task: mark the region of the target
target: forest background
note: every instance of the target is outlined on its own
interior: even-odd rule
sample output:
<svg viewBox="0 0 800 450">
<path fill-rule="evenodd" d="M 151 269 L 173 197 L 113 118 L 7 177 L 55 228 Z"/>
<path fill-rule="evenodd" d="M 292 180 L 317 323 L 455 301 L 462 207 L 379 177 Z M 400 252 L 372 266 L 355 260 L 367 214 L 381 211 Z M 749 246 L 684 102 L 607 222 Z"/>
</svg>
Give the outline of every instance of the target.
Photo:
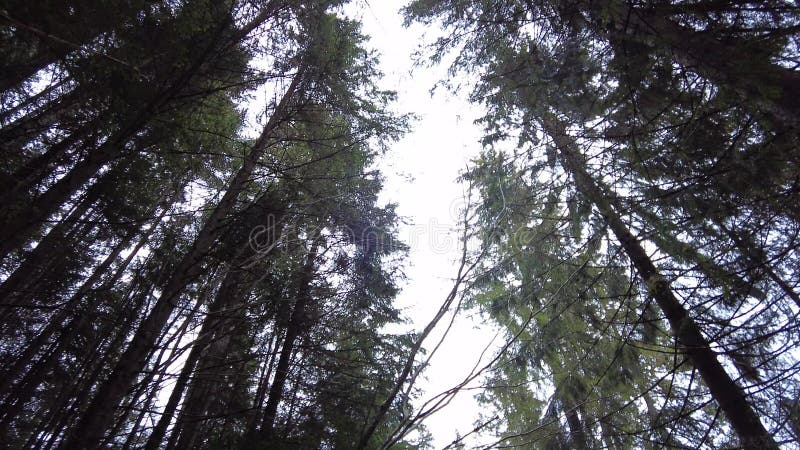
<svg viewBox="0 0 800 450">
<path fill-rule="evenodd" d="M 317 0 L 146 1 L 136 0 L 26 2 L 7 0 L 0 5 L 0 149 L 4 163 L 0 180 L 0 362 L 0 442 L 10 448 L 489 448 L 796 448 L 800 435 L 797 344 L 798 266 L 798 11 L 794 2 L 714 0 L 676 2 L 419 0 L 403 5 Z M 407 32 L 388 8 L 401 6 Z"/>
</svg>

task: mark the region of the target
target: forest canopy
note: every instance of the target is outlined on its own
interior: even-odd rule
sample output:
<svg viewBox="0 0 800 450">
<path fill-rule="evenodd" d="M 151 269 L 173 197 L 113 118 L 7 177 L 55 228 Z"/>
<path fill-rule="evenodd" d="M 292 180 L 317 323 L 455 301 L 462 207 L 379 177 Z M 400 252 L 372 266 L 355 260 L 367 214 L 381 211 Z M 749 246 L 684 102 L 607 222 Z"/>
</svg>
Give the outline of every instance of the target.
<svg viewBox="0 0 800 450">
<path fill-rule="evenodd" d="M 425 420 L 476 379 L 482 416 L 446 448 L 626 449 L 631 448 L 796 448 L 800 443 L 799 315 L 800 311 L 800 6 L 788 0 L 591 1 L 587 0 L 415 0 L 401 6 L 407 26 L 425 26 L 432 38 L 420 44 L 418 67 L 450 63 L 446 85 L 482 109 L 480 152 L 459 178 L 469 195 L 458 236 L 462 249 L 452 271 L 452 289 L 420 328 L 397 305 L 409 259 L 396 204 L 382 201 L 386 152 L 415 127 L 411 116 L 395 112 L 396 92 L 382 89 L 378 55 L 347 7 L 369 6 L 368 2 L 336 0 L 4 0 L 0 6 L 0 404 L 0 446 L 5 448 L 68 449 L 330 449 L 432 448 Z M 422 404 L 418 385 L 439 344 L 430 339 L 449 316 L 469 310 L 500 329 L 504 342 L 459 385 Z"/>
</svg>

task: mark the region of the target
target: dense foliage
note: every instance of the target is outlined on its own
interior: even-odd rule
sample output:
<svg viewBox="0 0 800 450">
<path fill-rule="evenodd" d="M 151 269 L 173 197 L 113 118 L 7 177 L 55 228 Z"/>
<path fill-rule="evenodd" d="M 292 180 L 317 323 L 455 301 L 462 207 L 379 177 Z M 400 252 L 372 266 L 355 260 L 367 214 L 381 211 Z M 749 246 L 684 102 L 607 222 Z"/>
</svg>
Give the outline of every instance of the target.
<svg viewBox="0 0 800 450">
<path fill-rule="evenodd" d="M 394 94 L 376 89 L 376 60 L 364 47 L 358 24 L 343 17 L 338 1 L 106 1 L 3 2 L 1 30 L 2 238 L 0 436 L 4 448 L 354 448 L 391 389 L 413 336 L 383 333 L 386 325 L 403 322 L 393 303 L 405 248 L 394 238 L 397 220 L 393 207 L 377 204 L 382 182 L 374 159 L 405 130 L 405 119 L 387 111 Z M 378 442 L 401 411 L 392 407 L 368 443 Z M 266 104 L 253 100 L 255 93 L 267 93 Z"/>
<path fill-rule="evenodd" d="M 800 298 L 800 101 L 800 7 L 791 1 L 415 0 L 404 8 L 407 21 L 430 25 L 440 37 L 426 47 L 431 61 L 452 60 L 450 87 L 471 87 L 471 100 L 485 108 L 483 151 L 461 178 L 479 198 L 465 214 L 464 249 L 453 289 L 421 334 L 394 332 L 404 320 L 395 304 L 407 248 L 396 238 L 399 222 L 394 206 L 381 204 L 380 154 L 407 130 L 407 118 L 390 112 L 394 94 L 375 86 L 380 74 L 358 23 L 343 13 L 344 0 L 4 0 L 0 6 L 0 420 L 0 446 L 7 448 L 240 448 L 244 449 L 427 448 L 431 439 L 419 422 L 452 398 L 461 385 L 421 408 L 414 400 L 425 340 L 460 298 L 499 327 L 507 337 L 489 364 L 466 377 L 482 380 L 483 414 L 470 435 L 451 444 L 479 443 L 484 448 L 796 448 L 800 442 L 800 367 L 798 357 Z"/>
<path fill-rule="evenodd" d="M 479 188 L 478 235 L 491 249 L 471 294 L 472 304 L 507 329 L 510 344 L 494 367 L 481 398 L 504 420 L 493 422 L 495 445 L 544 448 L 676 448 L 721 447 L 768 448 L 798 442 L 798 281 L 798 106 L 796 94 L 800 88 L 797 32 L 800 10 L 791 2 L 496 1 L 419 0 L 405 9 L 410 20 L 440 24 L 447 31 L 430 47 L 434 60 L 455 52 L 453 73 L 480 74 L 460 84 L 475 82 L 471 99 L 486 106 L 484 152 L 464 178 Z"/>
</svg>

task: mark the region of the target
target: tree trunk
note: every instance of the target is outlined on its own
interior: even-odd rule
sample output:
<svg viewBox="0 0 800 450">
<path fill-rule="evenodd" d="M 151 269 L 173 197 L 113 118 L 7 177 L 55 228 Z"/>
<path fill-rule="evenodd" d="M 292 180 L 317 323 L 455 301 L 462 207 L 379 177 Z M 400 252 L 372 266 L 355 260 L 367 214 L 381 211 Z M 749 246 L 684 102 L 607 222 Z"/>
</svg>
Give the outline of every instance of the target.
<svg viewBox="0 0 800 450">
<path fill-rule="evenodd" d="M 30 113 L 0 128 L 0 153 L 5 153 L 9 155 L 17 155 L 21 153 L 24 146 L 37 136 L 51 129 L 56 122 L 71 108 L 82 105 L 84 98 L 84 89 L 77 88 L 55 100 L 39 110 Z M 86 133 L 91 129 L 87 126 L 83 126 L 78 129 Z"/>
<path fill-rule="evenodd" d="M 277 347 L 281 341 L 281 337 L 277 328 L 277 316 L 276 318 L 276 325 L 273 329 L 270 342 L 268 348 L 267 360 L 265 362 L 264 368 L 260 377 L 259 383 L 256 395 L 254 399 L 247 426 L 244 433 L 246 439 L 254 435 L 257 430 L 259 420 L 263 418 L 258 412 L 262 409 L 265 398 L 266 398 L 267 388 L 270 385 L 269 380 L 272 376 L 273 368 L 277 358 Z M 282 301 L 281 306 L 286 304 Z"/>
<path fill-rule="evenodd" d="M 257 163 L 266 152 L 270 145 L 273 133 L 278 126 L 288 119 L 290 115 L 289 108 L 303 76 L 302 68 L 297 73 L 267 124 L 239 170 L 230 183 L 228 189 L 199 233 L 192 247 L 179 263 L 169 281 L 165 284 L 160 297 L 150 314 L 143 320 L 131 341 L 107 380 L 98 390 L 92 402 L 71 434 L 70 438 L 65 441 L 61 448 L 94 448 L 99 444 L 115 410 L 145 363 L 147 353 L 177 305 L 178 298 L 189 283 L 202 272 L 202 263 L 206 255 L 223 232 L 223 226 L 239 195 L 249 183 L 251 175 Z"/>
<path fill-rule="evenodd" d="M 248 270 L 242 268 L 256 253 L 250 242 L 236 242 L 234 246 L 239 249 L 228 272 L 204 321 L 202 328 L 178 377 L 160 419 L 152 431 L 144 448 L 148 450 L 154 450 L 158 448 L 165 436 L 167 428 L 173 417 L 185 389 L 195 368 L 214 364 L 203 364 L 202 360 L 210 356 L 207 347 L 229 328 L 233 334 L 236 324 L 225 324 L 230 321 L 229 312 L 250 290 L 254 281 Z M 275 221 L 267 224 L 272 228 L 267 234 L 268 241 L 263 243 L 268 247 L 267 254 L 276 244 L 284 225 L 281 212 L 276 210 L 274 198 L 267 192 L 252 206 L 256 211 L 253 216 L 277 217 L 272 214 L 280 214 Z M 191 405 L 188 396 L 183 409 L 196 409 L 188 415 L 200 416 L 205 412 Z M 246 216 L 244 227 L 250 229 L 262 224 L 248 222 Z M 258 257 L 266 257 L 265 252 L 259 252 Z"/>
<path fill-rule="evenodd" d="M 665 314 L 681 349 L 690 359 L 699 372 L 717 403 L 728 418 L 742 445 L 746 447 L 769 449 L 778 449 L 777 445 L 747 401 L 745 393 L 730 377 L 718 360 L 717 355 L 711 348 L 699 328 L 672 292 L 669 284 L 659 272 L 641 245 L 628 229 L 612 205 L 613 200 L 605 196 L 600 186 L 588 173 L 580 155 L 576 142 L 567 134 L 565 123 L 551 115 L 540 119 L 544 130 L 556 144 L 559 159 L 567 172 L 574 178 L 577 188 L 600 212 L 635 267 L 648 291 Z"/>
<path fill-rule="evenodd" d="M 568 407 L 563 403 L 565 407 L 565 414 L 570 430 L 570 438 L 571 448 L 585 450 L 590 448 L 586 438 L 586 429 L 580 417 L 579 418 L 577 407 Z"/>
<path fill-rule="evenodd" d="M 103 166 L 117 155 L 117 145 L 112 152 L 111 145 L 107 144 L 93 152 L 40 196 L 24 205 L 19 202 L 9 208 L 9 214 L 0 225 L 0 234 L 3 238 L 0 242 L 0 260 L 12 251 L 21 247 L 30 240 L 35 231 L 53 214 L 76 192 L 86 184 L 98 171 Z M 108 173 L 100 178 L 96 183 L 104 183 L 108 178 Z M 115 143 L 122 147 L 125 143 Z"/>
<path fill-rule="evenodd" d="M 3 191 L 0 195 L 0 204 L 10 208 L 19 203 L 23 199 L 33 199 L 37 186 L 43 185 L 57 166 L 68 166 L 70 162 L 66 161 L 70 149 L 81 147 L 80 142 L 91 137 L 91 133 L 96 132 L 101 120 L 92 120 L 51 145 L 42 153 L 31 158 L 2 180 L 0 187 Z"/>
<path fill-rule="evenodd" d="M 285 384 L 289 373 L 291 356 L 293 352 L 295 341 L 305 327 L 305 314 L 306 307 L 311 300 L 310 285 L 314 276 L 314 266 L 316 261 L 318 241 L 315 241 L 308 253 L 306 262 L 298 278 L 296 286 L 297 297 L 286 332 L 281 349 L 281 353 L 275 371 L 275 377 L 270 388 L 260 431 L 260 437 L 263 442 L 270 442 L 273 437 L 275 420 L 278 407 L 281 401 Z"/>
<path fill-rule="evenodd" d="M 98 21 L 90 26 L 80 26 L 86 23 L 54 30 L 43 27 L 38 19 L 40 15 L 50 13 L 53 6 L 48 4 L 39 5 L 35 3 L 17 11 L 8 6 L 9 11 L 0 10 L 0 23 L 11 24 L 17 33 L 23 33 L 34 38 L 29 42 L 36 52 L 25 61 L 17 61 L 5 62 L 0 79 L 0 93 L 15 88 L 44 68 L 61 60 L 73 52 L 83 50 L 91 41 L 123 24 L 130 19 L 135 19 L 146 3 L 132 2 L 117 2 L 117 8 L 110 17 L 107 10 L 92 7 L 92 2 L 74 2 L 76 16 L 102 14 L 106 20 Z M 117 59 L 115 63 L 125 63 Z M 103 57 L 110 58 L 101 52 Z"/>
<path fill-rule="evenodd" d="M 121 252 L 125 250 L 136 233 L 131 233 L 123 239 L 96 269 L 93 273 L 82 285 L 63 305 L 60 311 L 48 320 L 48 324 L 25 349 L 16 359 L 14 363 L 3 375 L 3 379 L 0 383 L 0 394 L 6 391 L 9 386 L 20 374 L 33 358 L 60 328 L 59 340 L 65 340 L 70 341 L 74 336 L 75 324 L 64 324 L 70 314 L 83 314 L 74 310 L 86 294 L 92 289 L 94 285 L 106 272 Z M 150 229 L 142 237 L 129 255 L 116 270 L 114 274 L 103 286 L 107 287 L 113 285 L 126 269 L 132 260 L 148 240 L 156 225 L 164 216 L 169 209 L 164 208 Z M 73 321 L 79 320 L 76 316 Z"/>
<path fill-rule="evenodd" d="M 7 108 L 0 112 L 0 124 L 5 124 L 3 127 L 11 125 L 16 121 L 15 116 L 19 116 L 20 112 L 27 109 L 29 110 L 38 111 L 43 108 L 40 106 L 35 106 L 44 98 L 52 94 L 57 89 L 72 81 L 70 78 L 66 77 L 60 80 L 52 82 L 48 86 L 37 93 L 29 96 L 21 100 L 15 105 Z M 23 117 L 29 115 L 24 112 Z M 41 102 L 46 105 L 48 102 Z"/>
<path fill-rule="evenodd" d="M 234 331 L 235 323 L 219 323 L 213 324 L 217 320 L 212 320 L 212 325 L 216 327 L 216 330 L 208 330 L 213 339 L 208 339 L 207 346 L 201 344 L 197 346 L 203 350 L 197 353 L 203 357 L 198 361 L 194 377 L 169 444 L 167 448 L 185 450 L 197 447 L 196 441 L 204 421 L 211 401 L 220 395 L 219 384 L 221 377 L 219 371 L 224 368 L 223 362 L 231 349 L 232 340 L 231 336 Z M 223 295 L 228 299 L 237 298 L 239 293 L 231 292 Z M 220 311 L 225 315 L 230 312 Z"/>
<path fill-rule="evenodd" d="M 146 450 L 154 450 L 158 449 L 166 433 L 167 428 L 173 417 L 184 391 L 199 360 L 206 356 L 208 347 L 215 339 L 220 339 L 219 332 L 225 330 L 224 324 L 228 310 L 234 306 L 239 297 L 238 287 L 242 281 L 242 273 L 236 270 L 230 270 L 226 276 L 205 318 L 200 332 L 197 338 L 192 344 L 191 350 L 179 375 L 160 419 L 152 431 L 144 448 Z"/>
</svg>

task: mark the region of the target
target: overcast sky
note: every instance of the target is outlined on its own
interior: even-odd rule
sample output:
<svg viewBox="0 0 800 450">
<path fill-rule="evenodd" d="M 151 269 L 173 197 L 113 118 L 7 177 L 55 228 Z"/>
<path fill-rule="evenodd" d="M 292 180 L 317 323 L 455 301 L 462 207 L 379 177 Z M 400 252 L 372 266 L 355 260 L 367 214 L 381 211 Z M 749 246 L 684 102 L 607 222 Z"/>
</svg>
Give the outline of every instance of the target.
<svg viewBox="0 0 800 450">
<path fill-rule="evenodd" d="M 398 213 L 407 219 L 408 225 L 401 229 L 401 237 L 411 248 L 406 273 L 408 280 L 397 301 L 419 332 L 431 318 L 451 288 L 460 251 L 458 237 L 458 210 L 463 205 L 464 187 L 455 180 L 471 159 L 478 155 L 481 130 L 473 124 L 480 112 L 466 101 L 467 92 L 454 94 L 438 88 L 432 96 L 430 89 L 445 76 L 446 68 L 413 67 L 412 54 L 422 41 L 423 28 L 419 26 L 404 29 L 399 9 L 406 1 L 372 0 L 367 8 L 357 8 L 351 13 L 363 22 L 363 32 L 371 37 L 370 45 L 381 53 L 381 66 L 385 76 L 380 86 L 398 92 L 397 109 L 402 112 L 412 112 L 418 116 L 407 136 L 392 147 L 380 164 L 387 179 L 383 201 L 398 203 Z M 423 400 L 451 387 L 462 380 L 474 365 L 481 351 L 495 334 L 486 328 L 478 328 L 480 323 L 467 313 L 461 313 L 447 339 L 436 355 L 419 386 L 424 390 Z M 426 420 L 425 424 L 434 436 L 436 449 L 445 446 L 455 438 L 457 430 L 464 434 L 471 430 L 479 411 L 472 392 L 461 393 L 443 410 Z M 438 339 L 431 338 L 425 347 L 431 348 Z M 446 326 L 446 319 L 440 326 L 440 330 Z"/>
</svg>

